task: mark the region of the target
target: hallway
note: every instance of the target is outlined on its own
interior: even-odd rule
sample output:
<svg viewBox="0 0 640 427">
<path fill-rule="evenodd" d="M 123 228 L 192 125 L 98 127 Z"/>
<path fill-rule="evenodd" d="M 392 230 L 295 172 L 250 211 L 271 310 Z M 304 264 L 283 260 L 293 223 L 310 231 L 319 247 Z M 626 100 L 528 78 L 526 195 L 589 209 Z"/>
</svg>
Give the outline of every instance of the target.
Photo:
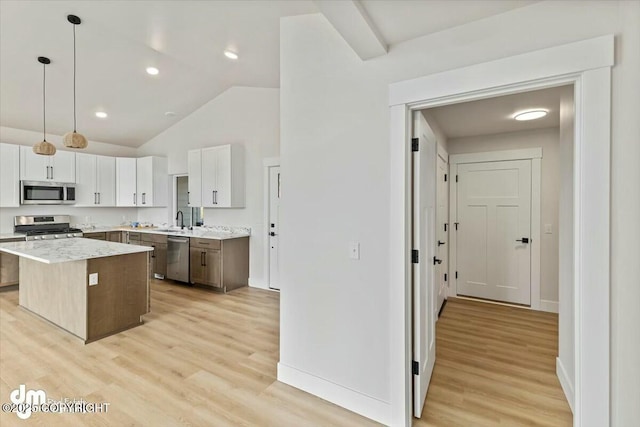
<svg viewBox="0 0 640 427">
<path fill-rule="evenodd" d="M 421 421 L 414 419 L 414 426 L 468 426 L 525 425 L 568 426 L 572 425 L 572 414 L 555 373 L 555 359 L 557 355 L 558 315 L 554 314 L 454 298 L 449 298 L 436 325 L 437 353 L 436 362 Z"/>
</svg>

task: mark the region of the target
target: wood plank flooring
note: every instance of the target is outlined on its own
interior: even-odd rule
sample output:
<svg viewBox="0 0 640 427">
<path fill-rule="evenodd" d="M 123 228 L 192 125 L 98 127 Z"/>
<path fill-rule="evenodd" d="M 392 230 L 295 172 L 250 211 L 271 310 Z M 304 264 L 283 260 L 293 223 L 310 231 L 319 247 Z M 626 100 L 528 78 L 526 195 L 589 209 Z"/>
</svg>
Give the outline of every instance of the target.
<svg viewBox="0 0 640 427">
<path fill-rule="evenodd" d="M 19 307 L 17 290 L 0 292 L 0 403 L 8 403 L 10 391 L 25 383 L 28 389 L 45 389 L 48 398 L 82 398 L 90 402 L 110 402 L 108 412 L 100 414 L 32 414 L 28 420 L 19 420 L 15 414 L 0 412 L 1 427 L 34 425 L 50 426 L 364 426 L 377 424 L 349 411 L 276 381 L 276 366 L 279 356 L 279 293 L 244 287 L 224 295 L 200 289 L 153 280 L 151 294 L 152 312 L 146 316 L 144 325 L 87 345 Z"/>
<path fill-rule="evenodd" d="M 9 392 L 22 383 L 30 389 L 44 389 L 50 398 L 82 398 L 91 402 L 110 402 L 108 413 L 98 414 L 34 414 L 25 422 L 12 414 L 0 412 L 0 426 L 13 426 L 365 426 L 377 424 L 337 406 L 276 381 L 279 341 L 279 294 L 250 288 L 242 288 L 225 295 L 154 280 L 152 284 L 152 312 L 145 317 L 146 324 L 88 345 L 18 307 L 18 291 L 0 292 L 0 403 L 9 402 Z M 572 418 L 555 374 L 555 356 L 557 352 L 557 315 L 461 300 L 450 299 L 437 326 L 437 360 L 423 418 L 414 422 L 414 426 L 507 426 L 528 425 L 569 426 Z"/>
<path fill-rule="evenodd" d="M 572 426 L 572 414 L 555 373 L 555 358 L 557 354 L 558 319 L 556 314 L 547 313 L 460 299 L 450 297 L 437 324 L 436 340 L 436 362 L 422 418 L 414 421 L 414 426 Z"/>
</svg>

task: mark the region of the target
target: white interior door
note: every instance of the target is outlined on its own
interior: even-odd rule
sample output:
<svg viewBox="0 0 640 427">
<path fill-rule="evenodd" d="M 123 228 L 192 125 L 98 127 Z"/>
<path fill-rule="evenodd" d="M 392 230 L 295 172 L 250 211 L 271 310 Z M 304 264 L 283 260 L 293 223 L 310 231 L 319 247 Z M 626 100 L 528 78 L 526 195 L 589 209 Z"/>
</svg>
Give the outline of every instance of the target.
<svg viewBox="0 0 640 427">
<path fill-rule="evenodd" d="M 273 289 L 280 289 L 279 274 L 278 233 L 279 235 L 279 204 L 281 188 L 281 183 L 280 166 L 269 168 L 269 226 L 268 230 L 269 236 L 269 287 Z"/>
<path fill-rule="evenodd" d="M 421 415 L 435 361 L 435 273 L 434 264 L 436 241 L 435 227 L 436 223 L 436 138 L 421 113 L 417 111 L 414 115 L 414 138 L 418 138 L 419 150 L 413 154 L 413 249 L 418 251 L 418 259 L 413 258 L 413 330 L 414 334 L 413 341 L 413 381 L 414 385 L 413 396 L 413 413 L 418 419 Z"/>
<path fill-rule="evenodd" d="M 458 273 L 457 294 L 526 305 L 530 305 L 531 267 L 530 234 L 531 230 L 531 160 L 506 161 L 462 164 L 458 166 L 457 201 L 458 206 L 457 253 L 457 267 Z"/>
<path fill-rule="evenodd" d="M 449 240 L 448 235 L 449 197 L 449 189 L 448 172 L 449 166 L 447 161 L 438 154 L 437 161 L 437 209 L 436 216 L 437 220 L 436 227 L 436 234 L 437 238 L 436 247 L 436 257 L 440 262 L 436 267 L 436 285 L 437 289 L 436 304 L 435 310 L 437 319 L 447 294 L 448 288 L 448 279 L 449 261 L 448 256 Z"/>
</svg>

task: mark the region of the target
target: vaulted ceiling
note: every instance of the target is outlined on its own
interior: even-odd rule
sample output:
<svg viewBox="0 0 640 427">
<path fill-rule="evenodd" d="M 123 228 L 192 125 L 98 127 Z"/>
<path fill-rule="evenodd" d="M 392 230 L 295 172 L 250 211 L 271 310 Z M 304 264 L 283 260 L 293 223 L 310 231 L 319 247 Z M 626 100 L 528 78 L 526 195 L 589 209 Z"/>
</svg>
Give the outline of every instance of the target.
<svg viewBox="0 0 640 427">
<path fill-rule="evenodd" d="M 42 66 L 37 61 L 37 56 L 48 56 L 52 62 L 47 68 L 47 128 L 50 133 L 61 134 L 73 129 L 72 26 L 66 19 L 67 14 L 76 14 L 84 21 L 77 28 L 77 91 L 78 131 L 94 140 L 136 147 L 147 141 L 232 86 L 279 87 L 279 22 L 281 17 L 319 12 L 321 1 L 18 1 L 2 0 L 0 4 L 0 126 L 39 131 L 42 127 Z M 524 6 L 533 1 L 366 1 L 352 2 L 381 37 L 381 43 L 389 45 Z M 240 58 L 234 61 L 223 56 L 225 48 L 237 52 Z M 160 74 L 151 77 L 144 70 L 150 66 L 158 67 Z M 95 116 L 96 111 L 106 111 L 109 118 L 101 119 Z"/>
</svg>

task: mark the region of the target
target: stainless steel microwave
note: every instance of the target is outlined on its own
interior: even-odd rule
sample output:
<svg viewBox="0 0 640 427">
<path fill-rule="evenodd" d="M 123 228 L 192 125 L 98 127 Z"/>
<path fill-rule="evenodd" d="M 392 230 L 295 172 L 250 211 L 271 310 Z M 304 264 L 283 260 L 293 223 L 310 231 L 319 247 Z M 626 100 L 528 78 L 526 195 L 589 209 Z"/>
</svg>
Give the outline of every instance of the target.
<svg viewBox="0 0 640 427">
<path fill-rule="evenodd" d="M 60 204 L 75 204 L 75 184 L 71 183 L 44 182 L 36 181 L 21 181 L 21 199 L 20 203 L 24 205 L 47 204 L 45 205 Z"/>
</svg>

